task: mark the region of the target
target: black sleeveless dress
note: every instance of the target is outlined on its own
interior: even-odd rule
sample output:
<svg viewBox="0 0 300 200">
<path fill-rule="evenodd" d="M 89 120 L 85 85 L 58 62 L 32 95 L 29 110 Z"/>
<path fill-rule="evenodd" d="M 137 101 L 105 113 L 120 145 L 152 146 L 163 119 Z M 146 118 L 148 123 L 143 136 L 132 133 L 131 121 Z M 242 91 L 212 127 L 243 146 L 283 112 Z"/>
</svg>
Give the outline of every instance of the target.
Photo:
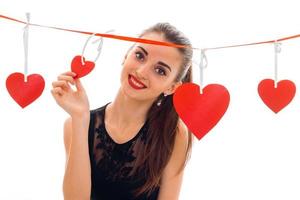
<svg viewBox="0 0 300 200">
<path fill-rule="evenodd" d="M 159 187 L 155 188 L 149 197 L 145 193 L 136 198 L 132 195 L 131 191 L 139 187 L 145 183 L 147 177 L 143 174 L 130 175 L 134 161 L 139 150 L 145 144 L 146 134 L 148 126 L 148 119 L 144 124 L 135 137 L 124 143 L 120 144 L 116 143 L 109 135 L 106 130 L 104 121 L 105 109 L 109 103 L 99 108 L 90 111 L 89 140 L 89 151 L 91 167 L 91 180 L 92 184 L 91 191 L 91 200 L 157 200 L 159 191 Z"/>
</svg>

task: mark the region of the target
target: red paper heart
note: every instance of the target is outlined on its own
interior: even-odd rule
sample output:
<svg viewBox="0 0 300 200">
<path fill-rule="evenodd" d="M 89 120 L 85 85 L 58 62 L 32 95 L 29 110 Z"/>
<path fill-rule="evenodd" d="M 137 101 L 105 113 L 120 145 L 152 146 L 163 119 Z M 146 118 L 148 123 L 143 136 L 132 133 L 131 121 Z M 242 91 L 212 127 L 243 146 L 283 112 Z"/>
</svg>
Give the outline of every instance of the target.
<svg viewBox="0 0 300 200">
<path fill-rule="evenodd" d="M 75 56 L 72 61 L 71 64 L 71 71 L 75 72 L 77 75 L 73 78 L 80 78 L 88 74 L 94 69 L 95 63 L 90 61 L 85 61 L 85 59 L 83 56 L 83 62 L 84 64 L 82 66 L 81 57 L 82 56 Z"/>
<path fill-rule="evenodd" d="M 24 74 L 17 72 L 16 72 L 9 75 L 6 80 L 6 87 L 11 97 L 23 108 L 30 104 L 40 96 L 44 90 L 45 82 L 42 76 L 38 74 L 32 74 L 28 76 L 27 77 L 27 82 L 25 82 L 24 77 L 25 79 Z"/>
<path fill-rule="evenodd" d="M 273 112 L 277 113 L 282 109 L 289 104 L 294 97 L 295 96 L 296 88 L 295 84 L 292 81 L 288 80 L 282 80 L 277 83 L 277 88 L 275 88 L 274 84 L 274 80 L 270 79 L 264 79 L 259 83 L 258 88 L 258 92 L 260 96 L 263 101 Z"/>
<path fill-rule="evenodd" d="M 221 85 L 217 84 L 211 84 L 206 86 L 203 90 L 203 94 L 200 94 L 200 87 L 196 84 L 190 83 L 186 83 L 178 87 L 173 97 L 173 101 L 175 109 L 179 116 L 189 129 L 199 140 L 213 128 L 218 122 L 222 117 L 226 111 L 228 107 L 230 99 L 230 95 L 226 88 Z"/>
</svg>

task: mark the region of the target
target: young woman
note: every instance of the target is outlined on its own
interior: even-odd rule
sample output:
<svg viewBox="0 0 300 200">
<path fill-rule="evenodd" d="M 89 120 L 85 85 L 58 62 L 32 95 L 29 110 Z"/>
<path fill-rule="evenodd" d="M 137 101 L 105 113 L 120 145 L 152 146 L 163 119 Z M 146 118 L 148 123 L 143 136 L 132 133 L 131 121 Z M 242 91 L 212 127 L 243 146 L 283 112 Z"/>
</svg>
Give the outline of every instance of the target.
<svg viewBox="0 0 300 200">
<path fill-rule="evenodd" d="M 192 48 L 178 48 L 140 43 L 136 43 L 128 51 L 122 63 L 123 67 L 120 78 L 121 85 L 114 100 L 94 110 L 90 110 L 88 100 L 84 88 L 79 79 L 74 79 L 75 74 L 71 72 L 66 72 L 58 76 L 58 80 L 52 83 L 53 87 L 51 92 L 58 105 L 71 115 L 64 123 L 64 139 L 67 159 L 63 184 L 63 192 L 66 200 L 83 200 L 88 199 L 99 200 L 177 200 L 179 196 L 183 175 L 184 168 L 190 156 L 193 137 L 175 111 L 172 102 L 173 92 L 184 82 L 192 82 L 192 69 L 191 65 L 192 53 Z M 168 23 L 158 23 L 142 32 L 140 38 L 169 42 L 177 44 L 191 46 L 189 40 L 173 26 Z M 76 87 L 76 92 L 68 85 L 73 83 Z"/>
</svg>

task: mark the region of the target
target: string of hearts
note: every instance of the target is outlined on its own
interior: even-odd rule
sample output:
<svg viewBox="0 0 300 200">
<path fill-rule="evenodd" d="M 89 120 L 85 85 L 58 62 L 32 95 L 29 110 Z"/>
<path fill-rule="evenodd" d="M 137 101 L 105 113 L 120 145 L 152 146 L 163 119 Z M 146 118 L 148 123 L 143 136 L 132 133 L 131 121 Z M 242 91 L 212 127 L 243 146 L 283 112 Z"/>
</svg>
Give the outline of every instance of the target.
<svg viewBox="0 0 300 200">
<path fill-rule="evenodd" d="M 274 44 L 275 56 L 275 68 L 274 79 L 265 79 L 260 82 L 258 86 L 258 93 L 263 102 L 275 113 L 277 113 L 289 104 L 295 96 L 296 88 L 295 84 L 289 80 L 282 80 L 278 82 L 277 77 L 277 57 L 281 50 L 280 46 L 282 41 L 288 40 L 300 37 L 300 34 L 295 35 L 273 40 L 243 44 L 224 46 L 209 48 L 198 48 L 166 42 L 152 40 L 104 33 L 97 33 L 67 29 L 30 23 L 30 16 L 27 12 L 27 22 L 6 16 L 0 14 L 0 18 L 20 23 L 26 24 L 23 35 L 24 40 L 25 62 L 24 74 L 17 72 L 10 74 L 6 80 L 6 87 L 11 97 L 23 108 L 35 101 L 43 93 L 45 82 L 42 76 L 38 74 L 33 74 L 27 75 L 28 36 L 28 30 L 29 26 L 35 26 L 60 30 L 90 35 L 84 46 L 82 54 L 74 57 L 71 62 L 71 70 L 77 74 L 76 78 L 84 77 L 94 69 L 96 61 L 99 57 L 103 42 L 102 37 L 115 39 L 156 45 L 169 46 L 179 48 L 191 48 L 194 50 L 201 50 L 199 68 L 200 66 L 200 84 L 190 83 L 186 83 L 177 88 L 173 96 L 173 102 L 175 109 L 179 116 L 187 126 L 192 133 L 200 140 L 205 135 L 218 123 L 225 113 L 229 105 L 230 95 L 226 87 L 220 84 L 209 84 L 204 87 L 203 80 L 203 73 L 207 65 L 206 51 L 211 50 L 238 47 L 254 45 L 269 44 Z M 86 61 L 83 55 L 88 42 L 92 36 L 99 36 L 101 41 L 97 50 L 98 54 L 94 61 Z"/>
</svg>

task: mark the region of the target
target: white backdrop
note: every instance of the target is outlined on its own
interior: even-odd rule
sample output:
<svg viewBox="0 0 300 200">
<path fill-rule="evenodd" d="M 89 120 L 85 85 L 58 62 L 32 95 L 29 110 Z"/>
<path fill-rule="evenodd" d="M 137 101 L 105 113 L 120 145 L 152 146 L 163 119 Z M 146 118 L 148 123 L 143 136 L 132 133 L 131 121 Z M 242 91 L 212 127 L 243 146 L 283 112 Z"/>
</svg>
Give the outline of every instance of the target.
<svg viewBox="0 0 300 200">
<path fill-rule="evenodd" d="M 200 141 L 195 141 L 192 157 L 185 171 L 180 200 L 257 200 L 300 200 L 300 164 L 299 160 L 300 144 L 300 101 L 298 92 L 290 105 L 276 115 L 263 104 L 257 93 L 257 86 L 260 80 L 273 77 L 274 65 L 273 44 L 209 51 L 207 55 L 209 64 L 204 77 L 205 84 L 218 83 L 226 86 L 231 95 L 231 102 L 225 115 L 213 130 Z M 61 73 L 70 69 L 70 64 L 73 57 L 81 53 L 87 35 L 35 27 L 29 27 L 29 73 L 39 73 L 44 77 L 46 84 L 43 94 L 35 102 L 23 109 L 12 100 L 5 87 L 5 81 L 8 75 L 16 71 L 23 72 L 24 62 L 23 39 L 23 24 L 0 19 L 0 160 L 0 199 L 11 200 L 62 200 L 62 183 L 64 171 L 65 157 L 63 142 L 63 123 L 67 115 L 55 102 L 50 93 L 52 81 Z M 270 2 L 258 0 L 246 1 L 218 1 L 214 0 L 200 1 L 135 1 L 53 1 L 10 1 L 0 0 L 0 14 L 26 20 L 24 12 L 31 12 L 31 22 L 40 24 L 93 32 L 104 32 L 114 28 L 116 34 L 135 36 L 145 28 L 157 22 L 169 22 L 185 32 L 195 46 L 200 48 L 276 39 L 281 37 L 300 33 L 300 13 L 295 1 L 276 1 Z M 119 40 L 105 39 L 102 53 L 93 72 L 82 79 L 90 100 L 91 109 L 99 107 L 112 100 L 119 86 L 119 78 L 123 56 L 131 43 Z M 290 79 L 300 88 L 299 67 L 300 38 L 283 42 L 279 59 L 279 79 Z M 85 54 L 87 58 L 94 58 L 96 46 L 90 46 L 89 51 Z M 199 84 L 199 70 L 194 65 L 195 83 Z M 195 60 L 199 60 L 199 52 L 195 52 Z"/>
</svg>

